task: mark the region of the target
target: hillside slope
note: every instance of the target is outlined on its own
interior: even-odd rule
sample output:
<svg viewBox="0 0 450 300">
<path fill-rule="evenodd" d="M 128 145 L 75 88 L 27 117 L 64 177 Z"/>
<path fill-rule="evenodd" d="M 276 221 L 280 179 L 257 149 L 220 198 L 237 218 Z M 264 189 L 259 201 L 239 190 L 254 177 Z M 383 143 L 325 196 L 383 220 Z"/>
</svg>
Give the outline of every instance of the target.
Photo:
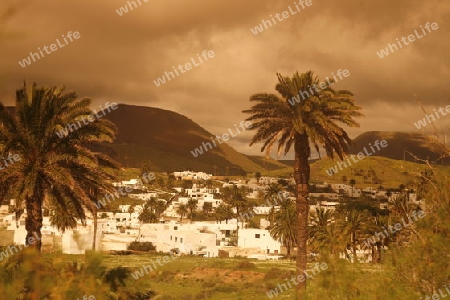
<svg viewBox="0 0 450 300">
<path fill-rule="evenodd" d="M 154 170 L 171 172 L 177 170 L 199 170 L 220 175 L 241 175 L 244 171 L 249 172 L 264 171 L 262 166 L 246 156 L 236 151 L 225 143 L 196 157 L 190 152 L 201 146 L 203 142 L 208 142 L 213 135 L 190 119 L 175 112 L 156 108 L 119 104 L 118 108 L 105 116 L 108 119 L 115 123 L 119 130 L 119 134 L 110 149 L 106 151 L 127 167 L 140 167 L 146 160 Z"/>
<path fill-rule="evenodd" d="M 384 148 L 380 146 L 380 151 L 377 150 L 374 154 L 376 156 L 380 156 L 399 160 L 416 161 L 413 156 L 408 153 L 411 153 L 421 159 L 428 159 L 431 161 L 436 161 L 441 155 L 441 149 L 435 145 L 430 143 L 428 137 L 420 134 L 400 132 L 393 132 L 372 131 L 368 132 L 365 132 L 354 139 L 354 145 L 349 148 L 349 154 L 356 154 L 361 151 L 365 146 L 370 153 L 369 143 L 373 145 L 376 140 L 387 140 L 388 146 Z"/>
</svg>

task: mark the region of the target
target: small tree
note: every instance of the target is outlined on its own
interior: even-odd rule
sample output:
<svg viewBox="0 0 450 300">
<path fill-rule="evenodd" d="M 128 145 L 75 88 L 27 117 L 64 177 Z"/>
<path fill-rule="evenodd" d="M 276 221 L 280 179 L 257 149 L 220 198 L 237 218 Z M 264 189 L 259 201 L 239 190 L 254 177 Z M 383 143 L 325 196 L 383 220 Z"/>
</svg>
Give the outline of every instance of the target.
<svg viewBox="0 0 450 300">
<path fill-rule="evenodd" d="M 188 211 L 187 206 L 184 204 L 179 204 L 181 205 L 177 208 L 176 212 L 179 216 L 180 214 L 180 224 L 182 224 L 182 221 L 183 217 L 187 215 Z"/>
<path fill-rule="evenodd" d="M 257 181 L 258 186 L 260 181 L 261 175 L 261 173 L 259 172 L 255 172 L 255 177 Z"/>
<path fill-rule="evenodd" d="M 353 198 L 354 185 L 355 187 L 356 181 L 353 179 L 350 180 L 350 184 L 352 188 L 351 198 L 352 196 Z"/>
<path fill-rule="evenodd" d="M 212 202 L 204 202 L 203 207 L 203 211 L 205 212 L 208 217 L 210 213 L 213 209 Z"/>
<path fill-rule="evenodd" d="M 191 223 L 193 222 L 194 212 L 195 212 L 197 208 L 198 200 L 194 199 L 190 198 L 192 199 L 189 199 L 187 204 L 187 208 L 189 211 L 189 217 L 191 221 Z"/>
<path fill-rule="evenodd" d="M 133 212 L 134 214 L 135 210 L 135 209 L 133 205 L 130 205 L 128 209 L 128 213 L 130 214 L 130 225 L 131 223 L 131 217 L 133 216 L 131 216 Z"/>
</svg>

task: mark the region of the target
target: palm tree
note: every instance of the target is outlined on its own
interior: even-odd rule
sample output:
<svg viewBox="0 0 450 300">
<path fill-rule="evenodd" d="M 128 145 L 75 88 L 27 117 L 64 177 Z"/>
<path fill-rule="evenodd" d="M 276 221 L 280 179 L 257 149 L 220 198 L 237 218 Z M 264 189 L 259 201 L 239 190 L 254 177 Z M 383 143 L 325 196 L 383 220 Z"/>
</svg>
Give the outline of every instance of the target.
<svg viewBox="0 0 450 300">
<path fill-rule="evenodd" d="M 377 233 L 382 232 L 391 225 L 391 221 L 389 216 L 385 215 L 376 214 L 375 216 L 372 216 L 368 225 L 368 238 L 375 238 L 376 244 L 375 245 L 370 242 L 369 243 L 365 243 L 362 245 L 367 247 L 367 244 L 371 244 L 370 245 L 372 256 L 372 263 L 379 263 L 382 259 L 382 250 L 384 246 L 388 246 L 392 238 L 389 234 L 385 236 L 384 234 L 380 235 L 376 236 Z M 378 242 L 377 239 L 381 239 Z"/>
<path fill-rule="evenodd" d="M 276 183 L 270 183 L 265 190 L 265 198 L 266 202 L 272 204 L 270 205 L 275 206 L 279 204 L 280 199 L 278 198 L 279 196 L 279 194 L 282 190 L 280 184 Z"/>
<path fill-rule="evenodd" d="M 235 185 L 229 187 L 225 187 L 222 191 L 222 197 L 223 201 L 232 207 L 236 209 L 236 221 L 237 225 L 236 232 L 236 237 L 238 240 L 238 234 L 239 226 L 238 219 L 243 211 L 250 208 L 248 201 L 245 196 L 246 195 L 246 191 L 244 187 L 239 188 Z"/>
<path fill-rule="evenodd" d="M 131 226 L 131 221 L 132 215 L 135 211 L 135 209 L 133 205 L 130 205 L 128 209 L 128 213 L 130 214 L 130 224 Z"/>
<path fill-rule="evenodd" d="M 0 137 L 1 151 L 3 155 L 12 154 L 19 155 L 20 161 L 8 166 L 8 172 L 0 172 L 0 199 L 9 191 L 18 199 L 24 202 L 27 214 L 25 227 L 27 231 L 26 243 L 39 251 L 41 247 L 42 209 L 44 202 L 48 205 L 59 205 L 62 211 L 70 207 L 76 217 L 84 224 L 86 220 L 85 208 L 92 213 L 96 212 L 94 203 L 99 195 L 115 192 L 111 182 L 116 179 L 113 170 L 118 168 L 118 164 L 106 155 L 90 150 L 87 145 L 98 142 L 112 142 L 118 130 L 113 123 L 103 118 L 95 119 L 89 107 L 91 101 L 87 98 L 78 98 L 74 92 L 64 92 L 64 88 L 38 88 L 34 82 L 30 90 L 25 83 L 16 93 L 15 109 L 13 113 L 0 103 Z M 81 120 L 90 120 L 66 135 L 56 135 L 67 126 L 75 124 L 80 125 Z M 33 239 L 34 234 L 37 238 Z"/>
<path fill-rule="evenodd" d="M 345 210 L 340 214 L 338 214 L 338 222 L 339 226 L 344 234 L 348 237 L 348 242 L 351 246 L 353 255 L 353 263 L 358 263 L 357 254 L 357 246 L 359 243 L 360 238 L 367 230 L 369 226 L 370 216 L 367 210 L 363 211 L 359 211 L 355 209 L 351 209 L 349 210 Z"/>
<path fill-rule="evenodd" d="M 285 246 L 287 250 L 287 257 L 290 259 L 291 249 L 297 245 L 297 217 L 295 203 L 288 199 L 282 202 L 279 210 L 275 214 L 275 218 L 274 224 L 269 227 L 269 231 L 271 236 Z"/>
<path fill-rule="evenodd" d="M 352 196 L 353 198 L 354 187 L 356 183 L 357 182 L 353 179 L 351 179 L 350 182 L 349 182 L 352 188 L 351 198 Z"/>
<path fill-rule="evenodd" d="M 152 208 L 150 204 L 150 201 L 146 201 L 144 205 L 142 210 L 139 215 L 138 220 L 143 223 L 156 223 L 157 221 L 157 217 Z"/>
<path fill-rule="evenodd" d="M 347 242 L 341 228 L 338 228 L 334 219 L 335 214 L 333 211 L 321 208 L 316 208 L 316 212 L 311 219 L 308 234 L 308 240 L 313 250 L 325 255 L 329 255 L 332 257 L 337 257 L 345 250 Z"/>
<path fill-rule="evenodd" d="M 73 207 L 70 203 L 63 209 L 58 203 L 54 203 L 56 204 L 51 208 L 50 220 L 50 224 L 55 227 L 60 231 L 64 233 L 66 229 L 74 229 L 77 227 L 77 223 L 76 214 Z"/>
<path fill-rule="evenodd" d="M 203 210 L 209 218 L 209 215 L 213 208 L 212 203 L 213 202 L 204 202 L 203 206 Z"/>
<path fill-rule="evenodd" d="M 180 204 L 176 211 L 177 214 L 180 215 L 180 224 L 182 224 L 182 218 L 187 215 L 188 211 L 188 210 L 185 204 Z"/>
<path fill-rule="evenodd" d="M 255 172 L 255 177 L 257 181 L 258 186 L 260 181 L 261 175 L 261 173 L 259 172 Z"/>
<path fill-rule="evenodd" d="M 229 219 L 233 218 L 233 211 L 231 206 L 227 204 L 223 203 L 220 204 L 220 205 L 215 208 L 215 216 L 217 221 L 221 223 L 222 220 L 225 220 L 227 225 Z"/>
<path fill-rule="evenodd" d="M 329 83 L 321 83 L 321 90 L 316 90 L 310 95 L 306 92 L 314 85 L 319 84 L 319 80 L 311 71 L 301 74 L 295 73 L 293 78 L 283 77 L 279 73 L 276 89 L 282 97 L 274 94 L 261 93 L 250 96 L 250 101 L 257 102 L 249 109 L 242 112 L 252 115 L 245 120 L 253 123 L 251 130 L 257 131 L 251 141 L 250 146 L 259 142 L 264 142 L 261 151 L 270 154 L 273 146 L 278 141 L 278 154 L 284 151 L 285 156 L 294 145 L 294 177 L 297 193 L 298 238 L 297 274 L 301 275 L 306 269 L 306 255 L 308 208 L 307 198 L 310 175 L 310 168 L 308 160 L 311 154 L 310 142 L 319 153 L 320 146 L 324 148 L 327 155 L 332 159 L 336 155 L 342 160 L 351 140 L 343 128 L 338 125 L 342 124 L 352 127 L 360 126 L 353 118 L 362 116 L 354 102 L 353 95 L 350 91 L 342 90 L 334 91 Z M 287 102 L 301 92 L 307 93 L 308 97 L 296 105 L 292 105 Z M 296 287 L 300 290 L 306 291 L 306 280 Z"/>
<path fill-rule="evenodd" d="M 194 212 L 197 208 L 198 201 L 199 200 L 190 198 L 187 203 L 187 208 L 189 211 L 189 216 L 192 224 L 193 221 L 194 213 Z"/>
</svg>

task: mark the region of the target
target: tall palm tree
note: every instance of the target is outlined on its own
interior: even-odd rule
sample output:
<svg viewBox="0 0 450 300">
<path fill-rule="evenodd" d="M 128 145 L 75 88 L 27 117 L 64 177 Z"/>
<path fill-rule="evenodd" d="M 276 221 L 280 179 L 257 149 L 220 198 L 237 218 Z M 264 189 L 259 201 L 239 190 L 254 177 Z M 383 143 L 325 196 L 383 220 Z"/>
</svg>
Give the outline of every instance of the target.
<svg viewBox="0 0 450 300">
<path fill-rule="evenodd" d="M 42 209 L 45 200 L 49 206 L 59 206 L 61 210 L 71 209 L 77 218 L 84 224 L 86 223 L 85 208 L 92 213 L 96 212 L 94 203 L 99 195 L 115 192 L 112 181 L 117 179 L 112 171 L 119 165 L 106 155 L 90 150 L 87 146 L 96 142 L 111 142 L 118 131 L 114 124 L 103 118 L 93 119 L 94 114 L 89 107 L 91 101 L 87 98 L 78 98 L 74 92 L 64 92 L 64 88 L 38 88 L 35 82 L 30 89 L 25 83 L 16 93 L 15 109 L 12 111 L 0 103 L 0 148 L 2 155 L 17 154 L 21 160 L 9 166 L 7 171 L 0 172 L 0 198 L 10 191 L 18 201 L 24 202 L 27 214 L 25 227 L 27 231 L 26 244 L 40 251 L 41 247 Z M 66 135 L 59 137 L 56 133 L 70 124 L 79 124 L 88 118 L 89 122 Z M 66 225 L 71 226 L 70 222 Z"/>
<path fill-rule="evenodd" d="M 351 140 L 340 124 L 346 125 L 350 127 L 358 127 L 359 125 L 353 118 L 363 116 L 359 111 L 360 107 L 356 106 L 351 92 L 344 90 L 335 91 L 329 83 L 322 83 L 320 91 L 316 89 L 310 94 L 313 86 L 319 84 L 319 80 L 312 71 L 301 74 L 295 73 L 292 78 L 284 77 L 278 74 L 278 82 L 275 88 L 280 95 L 263 93 L 252 95 L 249 100 L 256 103 L 249 109 L 242 112 L 252 115 L 245 120 L 253 123 L 251 130 L 257 131 L 251 141 L 250 146 L 259 142 L 264 142 L 260 152 L 265 151 L 269 155 L 274 145 L 278 140 L 278 155 L 284 151 L 285 156 L 294 145 L 294 179 L 296 183 L 297 194 L 298 238 L 297 272 L 299 276 L 306 268 L 307 221 L 309 209 L 307 199 L 310 174 L 310 168 L 308 160 L 311 154 L 310 143 L 319 152 L 320 147 L 324 148 L 327 155 L 332 159 L 336 155 L 341 159 L 343 159 Z M 292 105 L 287 101 L 298 96 L 300 92 L 309 96 L 298 104 Z M 304 292 L 306 288 L 306 280 L 296 287 Z"/>
<path fill-rule="evenodd" d="M 182 220 L 185 215 L 187 215 L 188 211 L 188 210 L 185 204 L 180 204 L 176 211 L 177 214 L 180 215 L 180 224 L 182 224 Z"/>
</svg>

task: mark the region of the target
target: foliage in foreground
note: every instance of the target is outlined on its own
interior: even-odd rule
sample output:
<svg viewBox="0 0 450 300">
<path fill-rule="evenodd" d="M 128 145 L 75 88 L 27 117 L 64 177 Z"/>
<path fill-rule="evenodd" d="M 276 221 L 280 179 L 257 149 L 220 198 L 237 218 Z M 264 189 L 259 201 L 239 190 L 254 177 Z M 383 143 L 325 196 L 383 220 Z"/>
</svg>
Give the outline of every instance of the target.
<svg viewBox="0 0 450 300">
<path fill-rule="evenodd" d="M 92 253 L 86 254 L 83 263 L 76 262 L 68 263 L 59 256 L 51 258 L 41 256 L 34 248 L 27 248 L 12 256 L 4 263 L 0 265 L 0 288 L 3 299 L 62 299 L 80 299 L 85 295 L 94 295 L 96 299 L 117 300 L 150 300 L 156 295 L 152 289 L 142 289 L 139 282 L 133 282 L 133 286 L 129 285 L 130 270 L 119 266 L 108 270 L 103 264 L 103 259 L 101 255 Z"/>
</svg>

